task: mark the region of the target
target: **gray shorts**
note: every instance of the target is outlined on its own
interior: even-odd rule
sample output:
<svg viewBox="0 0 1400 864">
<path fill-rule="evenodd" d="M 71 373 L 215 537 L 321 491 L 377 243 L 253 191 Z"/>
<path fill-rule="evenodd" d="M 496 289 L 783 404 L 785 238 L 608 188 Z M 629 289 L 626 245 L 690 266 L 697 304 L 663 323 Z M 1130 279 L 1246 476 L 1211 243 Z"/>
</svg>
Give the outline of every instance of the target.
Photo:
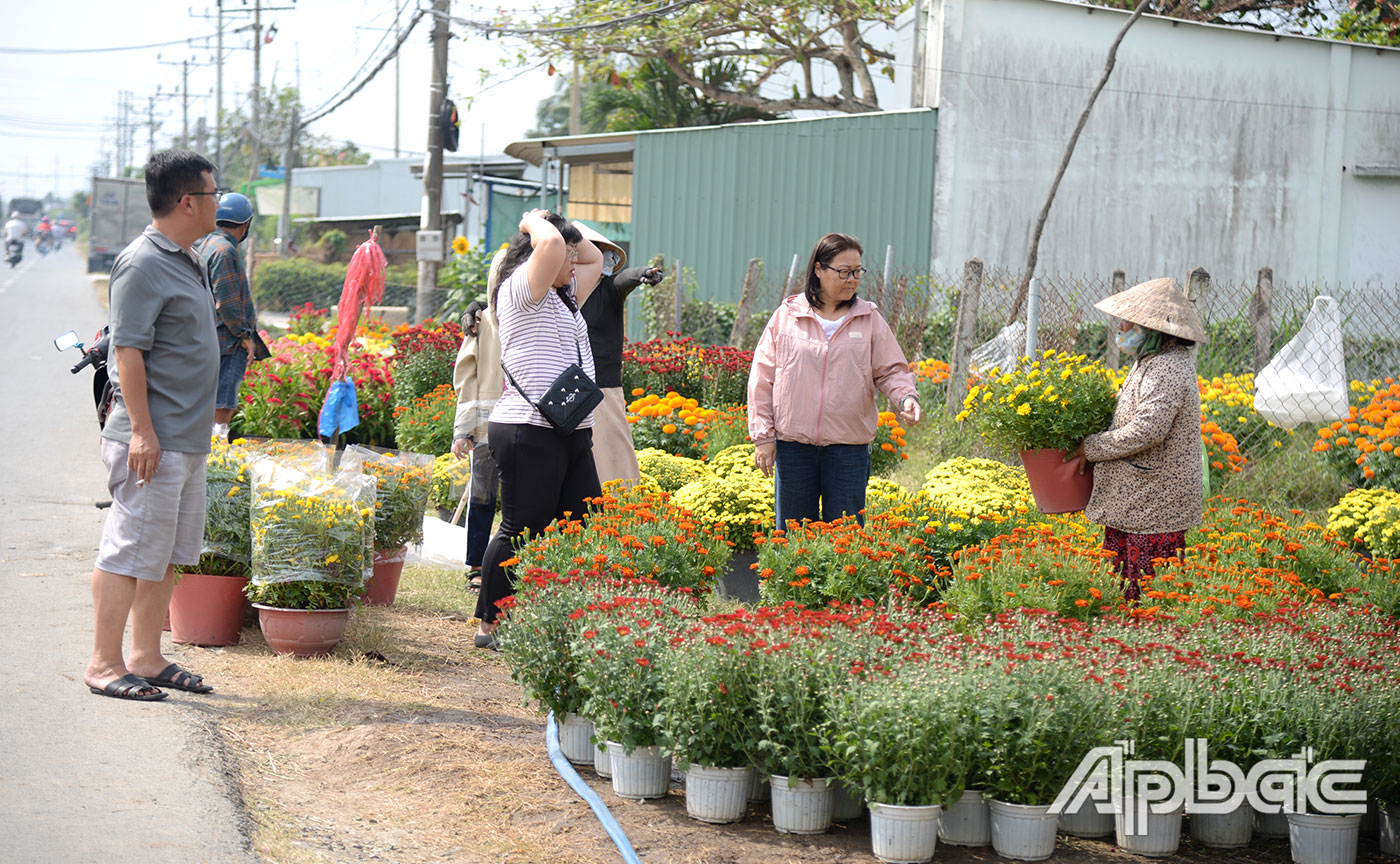
<svg viewBox="0 0 1400 864">
<path fill-rule="evenodd" d="M 154 581 L 162 581 L 169 565 L 193 565 L 198 563 L 203 542 L 206 510 L 206 455 L 162 450 L 157 471 L 149 484 L 137 487 L 137 475 L 128 468 L 129 444 L 102 438 L 102 458 L 108 472 L 108 488 L 113 500 L 104 527 L 96 567 L 106 572 Z"/>
</svg>

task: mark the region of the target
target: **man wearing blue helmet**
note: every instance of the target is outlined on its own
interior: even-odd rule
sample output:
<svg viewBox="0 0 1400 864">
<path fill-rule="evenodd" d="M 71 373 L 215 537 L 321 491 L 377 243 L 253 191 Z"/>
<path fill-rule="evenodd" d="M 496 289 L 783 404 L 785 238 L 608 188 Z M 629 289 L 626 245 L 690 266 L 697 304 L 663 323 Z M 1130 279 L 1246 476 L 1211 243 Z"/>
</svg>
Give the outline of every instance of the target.
<svg viewBox="0 0 1400 864">
<path fill-rule="evenodd" d="M 237 395 L 247 366 L 254 356 L 257 319 L 248 279 L 237 246 L 249 233 L 254 212 L 252 202 L 241 193 L 230 192 L 223 195 L 217 209 L 217 228 L 199 241 L 194 248 L 203 263 L 213 293 L 218 321 L 217 329 L 221 354 L 216 395 L 213 435 L 226 438 L 232 416 L 237 406 Z"/>
</svg>

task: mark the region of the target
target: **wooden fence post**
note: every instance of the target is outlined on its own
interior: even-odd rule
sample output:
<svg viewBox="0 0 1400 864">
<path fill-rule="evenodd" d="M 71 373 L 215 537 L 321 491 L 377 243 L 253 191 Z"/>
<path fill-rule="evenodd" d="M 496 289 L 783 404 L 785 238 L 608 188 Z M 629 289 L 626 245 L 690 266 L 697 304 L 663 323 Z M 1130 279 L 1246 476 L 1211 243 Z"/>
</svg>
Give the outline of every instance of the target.
<svg viewBox="0 0 1400 864">
<path fill-rule="evenodd" d="M 1251 304 L 1251 317 L 1253 322 L 1254 342 L 1254 357 L 1253 370 L 1256 375 L 1264 369 L 1271 361 L 1272 349 L 1272 301 L 1273 297 L 1272 268 L 1266 266 L 1259 269 L 1255 290 Z"/>
<path fill-rule="evenodd" d="M 674 332 L 678 333 L 682 332 L 684 301 L 684 273 L 682 262 L 677 258 L 674 267 L 674 276 L 673 280 L 674 298 L 673 325 L 670 329 Z"/>
<path fill-rule="evenodd" d="M 983 277 L 983 262 L 973 256 L 965 262 L 962 286 L 958 296 L 958 310 L 955 328 L 946 401 L 947 410 L 954 415 L 960 412 L 963 399 L 967 389 L 970 355 L 974 347 L 980 295 L 980 289 Z"/>
<path fill-rule="evenodd" d="M 1196 311 L 1202 325 L 1208 329 L 1202 309 L 1205 300 L 1211 289 L 1211 279 L 1209 273 L 1203 268 L 1198 266 L 1189 272 L 1187 278 L 1186 297 Z M 1191 350 L 1193 358 L 1199 358 L 1201 346 L 1198 342 Z"/>
<path fill-rule="evenodd" d="M 790 296 L 799 292 L 805 290 L 805 284 L 799 284 L 798 274 L 799 268 L 799 255 L 794 254 L 789 273 L 784 283 L 784 288 L 783 297 Z"/>
<path fill-rule="evenodd" d="M 1105 362 L 1110 368 L 1117 369 L 1120 362 L 1120 350 L 1117 343 L 1116 330 L 1111 317 L 1108 326 Z M 1126 290 L 1126 275 L 1122 269 L 1116 269 L 1112 274 L 1111 294 L 1116 294 Z"/>
<path fill-rule="evenodd" d="M 763 263 L 761 259 L 753 258 L 749 262 L 734 320 L 728 342 L 731 346 L 740 347 L 745 338 L 753 306 L 758 289 L 758 284 L 762 271 Z"/>
</svg>

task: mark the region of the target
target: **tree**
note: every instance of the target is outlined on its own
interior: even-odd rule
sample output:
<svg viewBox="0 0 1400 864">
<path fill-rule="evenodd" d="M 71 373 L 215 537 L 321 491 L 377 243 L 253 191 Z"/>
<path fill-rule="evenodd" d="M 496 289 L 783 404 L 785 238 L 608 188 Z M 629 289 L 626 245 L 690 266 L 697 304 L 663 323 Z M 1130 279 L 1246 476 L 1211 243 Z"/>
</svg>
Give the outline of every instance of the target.
<svg viewBox="0 0 1400 864">
<path fill-rule="evenodd" d="M 1400 44 L 1400 3 L 1395 0 L 1151 0 L 1146 11 L 1152 14 L 1223 25 L 1244 26 L 1270 31 L 1297 33 L 1341 40 L 1387 45 Z M 1136 6 L 1135 0 L 1090 0 L 1096 5 L 1129 9 Z"/>
<path fill-rule="evenodd" d="M 259 127 L 256 131 L 258 164 L 281 169 L 293 108 L 300 103 L 297 88 L 288 87 L 261 94 L 259 105 Z M 253 154 L 254 135 L 249 114 L 241 110 L 225 111 L 220 120 L 220 132 L 225 143 L 223 150 L 223 165 L 219 166 L 221 182 L 227 186 L 239 185 L 247 179 Z M 328 165 L 363 164 L 369 160 L 369 155 L 349 141 L 338 142 L 327 136 L 313 134 L 305 127 L 298 127 L 295 168 Z"/>
<path fill-rule="evenodd" d="M 685 84 L 671 68 L 658 59 L 647 59 L 629 73 L 609 72 L 606 85 L 585 89 L 581 112 L 583 125 L 591 131 L 607 132 L 714 125 L 778 119 L 778 115 L 753 107 L 724 102 L 707 96 L 697 88 Z M 704 80 L 713 88 L 734 87 L 742 75 L 737 63 L 730 60 L 717 60 L 709 63 L 700 71 Z"/>
<path fill-rule="evenodd" d="M 540 8 L 527 26 L 503 21 L 498 32 L 523 38 L 536 52 L 548 58 L 625 56 L 639 62 L 658 61 L 679 81 L 707 99 L 775 115 L 802 109 L 858 113 L 879 110 L 873 74 L 893 75 L 891 47 L 867 37 L 881 26 L 892 27 L 896 16 L 912 5 L 910 0 L 829 0 L 801 7 L 772 0 L 678 0 L 663 8 L 636 0 L 600 0 L 584 6 Z M 791 75 L 791 94 L 772 92 Z M 834 89 L 823 87 L 823 71 L 834 73 Z M 706 74 L 720 68 L 724 75 Z"/>
</svg>

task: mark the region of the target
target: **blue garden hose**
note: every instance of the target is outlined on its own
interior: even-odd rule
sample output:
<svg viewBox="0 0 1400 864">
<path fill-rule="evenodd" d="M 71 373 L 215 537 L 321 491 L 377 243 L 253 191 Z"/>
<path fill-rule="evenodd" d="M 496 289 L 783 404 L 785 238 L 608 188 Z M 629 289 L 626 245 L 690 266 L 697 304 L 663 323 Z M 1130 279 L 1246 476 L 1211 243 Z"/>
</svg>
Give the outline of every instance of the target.
<svg viewBox="0 0 1400 864">
<path fill-rule="evenodd" d="M 642 864 L 622 828 L 601 798 L 579 775 L 572 765 L 562 753 L 558 738 L 558 729 L 552 710 L 547 717 L 546 740 L 549 758 L 560 775 L 577 794 L 587 802 L 599 820 L 602 826 L 617 847 L 625 864 Z"/>
</svg>

